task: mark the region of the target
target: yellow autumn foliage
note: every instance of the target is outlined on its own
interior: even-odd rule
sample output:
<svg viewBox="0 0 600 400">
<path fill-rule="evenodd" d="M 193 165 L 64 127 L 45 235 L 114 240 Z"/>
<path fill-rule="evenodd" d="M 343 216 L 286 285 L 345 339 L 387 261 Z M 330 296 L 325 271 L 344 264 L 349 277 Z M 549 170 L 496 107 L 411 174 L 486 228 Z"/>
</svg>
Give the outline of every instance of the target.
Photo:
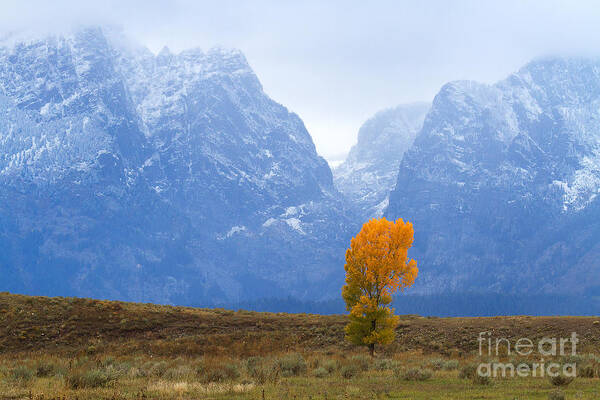
<svg viewBox="0 0 600 400">
<path fill-rule="evenodd" d="M 418 273 L 416 260 L 408 259 L 408 250 L 412 246 L 414 233 L 412 224 L 401 219 L 389 222 L 386 218 L 374 219 L 364 224 L 358 235 L 351 240 L 351 247 L 347 250 L 345 267 L 346 275 L 345 284 L 342 289 L 342 296 L 346 303 L 350 321 L 346 328 L 346 337 L 355 344 L 368 346 L 373 355 L 375 344 L 390 344 L 394 339 L 398 319 L 394 314 L 394 310 L 388 306 L 392 300 L 392 295 L 398 290 L 402 291 L 413 284 Z"/>
</svg>

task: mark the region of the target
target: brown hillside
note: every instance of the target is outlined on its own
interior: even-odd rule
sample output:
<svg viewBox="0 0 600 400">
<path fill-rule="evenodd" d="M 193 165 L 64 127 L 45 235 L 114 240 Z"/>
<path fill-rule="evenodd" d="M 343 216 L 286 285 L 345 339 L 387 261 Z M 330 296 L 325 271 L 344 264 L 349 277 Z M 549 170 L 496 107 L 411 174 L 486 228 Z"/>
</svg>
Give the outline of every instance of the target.
<svg viewBox="0 0 600 400">
<path fill-rule="evenodd" d="M 0 293 L 0 352 L 5 354 L 41 351 L 64 354 L 106 352 L 127 354 L 182 355 L 230 355 L 239 357 L 294 351 L 328 351 L 343 350 L 351 348 L 343 339 L 346 319 L 343 315 L 326 316 L 303 314 L 266 313 L 166 306 L 74 298 L 33 297 Z M 477 351 L 478 345 L 477 338 L 480 331 L 491 331 L 493 336 L 507 338 L 514 342 L 519 338 L 568 337 L 575 331 L 580 337 L 580 351 L 592 351 L 600 346 L 600 318 L 588 317 L 529 317 L 525 316 L 478 318 L 428 318 L 416 316 L 402 316 L 395 344 L 387 348 L 387 352 L 414 350 L 421 350 L 425 353 L 460 354 Z"/>
</svg>

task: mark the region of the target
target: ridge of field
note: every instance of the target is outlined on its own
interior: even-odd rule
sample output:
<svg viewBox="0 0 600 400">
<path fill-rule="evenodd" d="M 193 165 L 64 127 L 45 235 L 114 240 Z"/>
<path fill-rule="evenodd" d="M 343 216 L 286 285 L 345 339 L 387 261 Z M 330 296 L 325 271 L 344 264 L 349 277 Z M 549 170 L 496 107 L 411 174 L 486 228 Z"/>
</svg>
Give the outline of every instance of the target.
<svg viewBox="0 0 600 400">
<path fill-rule="evenodd" d="M 349 351 L 358 349 L 344 341 L 345 315 L 292 314 L 257 312 L 241 310 L 209 309 L 86 299 L 82 298 L 38 297 L 0 293 L 0 353 L 43 351 L 62 354 L 73 354 L 89 350 L 124 354 L 189 355 L 228 355 L 240 357 L 295 351 Z M 407 351 L 421 351 L 426 354 L 435 353 L 446 355 L 453 353 L 466 355 L 478 351 L 478 334 L 487 330 L 496 338 L 505 338 L 514 343 L 520 338 L 529 338 L 534 341 L 546 337 L 569 337 L 573 331 L 580 337 L 580 351 L 593 351 L 600 346 L 600 324 L 597 317 L 540 317 L 516 316 L 451 318 L 423 317 L 416 315 L 401 315 L 395 343 L 380 350 L 387 353 Z"/>
</svg>

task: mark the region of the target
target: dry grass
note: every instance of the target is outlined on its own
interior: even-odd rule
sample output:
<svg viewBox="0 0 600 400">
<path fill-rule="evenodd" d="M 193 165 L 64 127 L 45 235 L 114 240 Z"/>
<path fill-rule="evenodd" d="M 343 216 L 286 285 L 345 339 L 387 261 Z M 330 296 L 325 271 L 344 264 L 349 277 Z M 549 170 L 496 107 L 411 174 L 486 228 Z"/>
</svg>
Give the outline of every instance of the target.
<svg viewBox="0 0 600 400">
<path fill-rule="evenodd" d="M 475 362 L 478 332 L 492 331 L 495 337 L 517 338 L 566 337 L 576 331 L 581 339 L 578 354 L 597 352 L 596 355 L 580 356 L 572 360 L 585 367 L 587 377 L 578 378 L 563 390 L 567 398 L 600 399 L 600 358 L 597 353 L 600 342 L 600 326 L 594 323 L 598 318 L 565 317 L 425 318 L 417 316 L 402 316 L 395 344 L 378 350 L 377 359 L 368 358 L 364 349 L 351 346 L 343 338 L 344 316 L 260 313 L 244 311 L 213 310 L 79 299 L 17 296 L 4 293 L 0 295 L 0 399 L 190 399 L 261 399 L 264 393 L 265 399 L 472 399 L 547 399 L 554 388 L 549 380 L 541 378 L 492 379 L 489 385 L 478 384 L 472 379 L 460 379 L 466 367 Z"/>
<path fill-rule="evenodd" d="M 161 393 L 166 395 L 199 393 L 208 395 L 213 394 L 219 394 L 230 393 L 232 394 L 249 392 L 253 390 L 255 386 L 253 383 L 216 383 L 202 384 L 195 382 L 172 382 L 160 380 L 158 382 L 152 383 L 148 386 L 148 391 Z"/>
</svg>

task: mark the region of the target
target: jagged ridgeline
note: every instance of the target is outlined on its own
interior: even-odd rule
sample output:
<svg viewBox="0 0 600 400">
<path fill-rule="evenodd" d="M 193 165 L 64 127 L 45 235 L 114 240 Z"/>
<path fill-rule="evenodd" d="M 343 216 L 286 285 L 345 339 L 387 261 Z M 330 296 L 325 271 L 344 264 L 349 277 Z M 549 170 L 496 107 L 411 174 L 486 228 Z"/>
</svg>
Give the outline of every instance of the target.
<svg viewBox="0 0 600 400">
<path fill-rule="evenodd" d="M 344 248 L 354 228 L 333 185 L 332 174 L 325 160 L 318 155 L 310 136 L 299 117 L 269 98 L 240 51 L 217 49 L 206 52 L 196 49 L 173 54 L 166 48 L 157 55 L 111 30 L 96 27 L 40 38 L 10 37 L 0 45 L 0 284 L 2 289 L 25 293 L 84 296 L 185 304 L 227 303 L 264 297 L 324 298 L 337 293 L 342 285 Z"/>
</svg>

